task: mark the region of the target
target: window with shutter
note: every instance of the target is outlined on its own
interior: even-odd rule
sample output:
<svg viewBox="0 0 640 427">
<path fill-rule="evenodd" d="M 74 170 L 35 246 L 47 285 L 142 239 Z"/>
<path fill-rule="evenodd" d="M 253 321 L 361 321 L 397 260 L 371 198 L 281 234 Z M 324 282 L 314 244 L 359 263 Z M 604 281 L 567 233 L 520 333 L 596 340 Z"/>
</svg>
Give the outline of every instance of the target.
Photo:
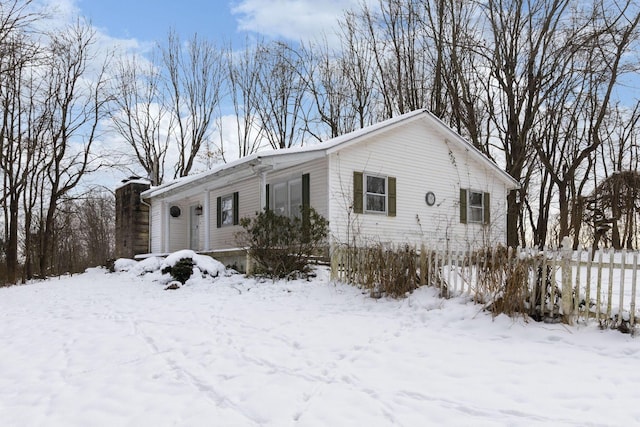
<svg viewBox="0 0 640 427">
<path fill-rule="evenodd" d="M 226 196 L 217 197 L 217 228 L 220 228 L 224 226 L 235 225 L 239 224 L 239 192 L 235 192 Z"/>
<path fill-rule="evenodd" d="M 300 177 L 283 182 L 275 183 L 267 186 L 267 205 L 270 210 L 279 215 L 294 217 L 300 217 L 301 212 L 303 207 L 310 205 L 309 191 L 310 183 L 309 174 L 305 174 Z"/>
<path fill-rule="evenodd" d="M 396 178 L 388 176 L 368 174 L 361 172 L 354 172 L 354 203 L 353 205 L 354 213 L 371 213 L 386 214 L 392 217 L 396 216 Z"/>
<path fill-rule="evenodd" d="M 460 189 L 460 223 L 473 223 L 488 224 L 490 221 L 490 195 L 489 193 L 477 191 L 469 189 Z"/>
</svg>

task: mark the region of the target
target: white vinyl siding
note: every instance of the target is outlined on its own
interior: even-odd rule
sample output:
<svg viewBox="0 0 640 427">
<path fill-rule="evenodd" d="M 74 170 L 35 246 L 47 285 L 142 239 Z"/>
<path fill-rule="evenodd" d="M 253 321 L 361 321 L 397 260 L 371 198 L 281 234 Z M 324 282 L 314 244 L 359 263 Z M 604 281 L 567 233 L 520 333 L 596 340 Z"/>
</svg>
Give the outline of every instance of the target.
<svg viewBox="0 0 640 427">
<path fill-rule="evenodd" d="M 159 200 L 155 200 L 155 202 L 151 203 L 150 214 L 150 249 L 152 253 L 159 253 L 163 251 L 162 234 L 162 228 L 163 224 L 162 217 L 162 202 Z"/>
<path fill-rule="evenodd" d="M 223 201 L 227 196 L 231 201 L 231 206 L 233 206 L 233 193 L 238 191 L 238 214 L 240 219 L 244 217 L 253 217 L 260 209 L 260 180 L 256 177 L 252 177 L 227 186 L 210 191 L 210 215 L 209 219 L 210 237 L 210 245 L 212 250 L 237 248 L 238 244 L 235 234 L 242 229 L 239 225 L 233 226 L 233 215 L 231 215 L 230 224 L 217 229 L 217 198 L 221 196 Z"/>
<path fill-rule="evenodd" d="M 467 249 L 471 247 L 505 242 L 506 216 L 506 183 L 496 176 L 496 172 L 478 161 L 456 143 L 449 143 L 446 135 L 436 131 L 424 120 L 417 120 L 406 125 L 389 129 L 331 154 L 329 161 L 330 165 L 330 210 L 329 221 L 334 242 L 354 242 L 359 245 L 381 243 L 427 245 L 441 249 Z M 354 171 L 370 175 L 396 178 L 396 217 L 354 214 L 353 189 Z M 491 225 L 460 223 L 460 201 L 459 194 L 461 188 L 472 188 L 491 194 Z M 425 195 L 432 191 L 436 200 L 433 206 L 426 205 Z"/>
<path fill-rule="evenodd" d="M 216 219 L 216 211 L 217 197 L 223 197 L 238 192 L 239 202 L 239 218 L 252 217 L 263 208 L 260 204 L 261 196 L 261 182 L 259 176 L 254 176 L 210 191 L 210 215 L 209 219 L 210 237 L 210 245 L 212 250 L 217 250 L 237 248 L 239 244 L 236 239 L 236 233 L 243 229 L 239 226 L 228 226 L 217 228 Z M 310 204 L 322 215 L 327 216 L 327 163 L 325 158 L 285 169 L 267 173 L 266 182 L 270 184 L 270 203 L 274 196 L 273 183 L 292 182 L 299 180 L 301 189 L 301 178 L 304 173 L 310 174 Z M 301 197 L 294 194 L 290 200 L 296 207 L 302 204 Z"/>
<path fill-rule="evenodd" d="M 175 217 L 169 216 L 169 228 L 170 232 L 169 249 L 170 252 L 189 248 L 189 237 L 190 233 L 189 226 L 189 207 L 190 203 L 188 201 L 185 203 L 171 203 L 170 206 L 177 206 L 180 208 L 181 212 L 179 217 Z"/>
</svg>

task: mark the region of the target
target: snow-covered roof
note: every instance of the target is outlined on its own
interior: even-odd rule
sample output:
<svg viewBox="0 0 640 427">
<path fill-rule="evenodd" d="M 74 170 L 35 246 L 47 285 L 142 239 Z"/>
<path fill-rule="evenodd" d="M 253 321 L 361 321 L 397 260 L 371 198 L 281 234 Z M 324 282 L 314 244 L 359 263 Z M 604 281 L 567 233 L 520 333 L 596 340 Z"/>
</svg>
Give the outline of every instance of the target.
<svg viewBox="0 0 640 427">
<path fill-rule="evenodd" d="M 142 178 L 138 177 L 129 177 L 131 178 L 124 179 L 117 185 L 115 189 L 118 190 L 118 189 L 127 185 L 133 184 L 150 185 L 150 181 L 147 179 Z"/>
<path fill-rule="evenodd" d="M 403 123 L 421 118 L 428 120 L 442 131 L 450 136 L 454 141 L 472 154 L 476 159 L 495 170 L 513 188 L 517 188 L 519 184 L 515 180 L 469 142 L 426 109 L 420 109 L 382 121 L 376 124 L 315 144 L 299 147 L 258 152 L 234 161 L 220 165 L 208 171 L 180 178 L 152 188 L 142 193 L 142 197 L 146 199 L 192 187 L 216 177 L 226 176 L 240 170 L 259 167 L 267 163 L 272 165 L 277 161 L 283 163 L 294 162 L 301 163 L 322 157 L 359 141 L 364 137 L 399 125 Z"/>
</svg>

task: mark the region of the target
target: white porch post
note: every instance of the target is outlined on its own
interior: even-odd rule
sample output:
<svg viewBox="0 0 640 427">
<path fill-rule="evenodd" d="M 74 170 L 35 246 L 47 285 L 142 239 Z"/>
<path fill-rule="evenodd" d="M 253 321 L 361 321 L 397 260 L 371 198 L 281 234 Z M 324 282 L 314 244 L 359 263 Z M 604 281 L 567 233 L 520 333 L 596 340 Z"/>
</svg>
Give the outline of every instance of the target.
<svg viewBox="0 0 640 427">
<path fill-rule="evenodd" d="M 162 213 L 164 218 L 163 237 L 163 251 L 166 253 L 170 252 L 170 219 L 169 204 L 165 201 L 163 204 L 163 211 Z"/>
<path fill-rule="evenodd" d="M 204 250 L 207 251 L 211 250 L 210 243 L 210 191 L 206 190 L 204 198 L 203 214 L 204 218 Z"/>
</svg>

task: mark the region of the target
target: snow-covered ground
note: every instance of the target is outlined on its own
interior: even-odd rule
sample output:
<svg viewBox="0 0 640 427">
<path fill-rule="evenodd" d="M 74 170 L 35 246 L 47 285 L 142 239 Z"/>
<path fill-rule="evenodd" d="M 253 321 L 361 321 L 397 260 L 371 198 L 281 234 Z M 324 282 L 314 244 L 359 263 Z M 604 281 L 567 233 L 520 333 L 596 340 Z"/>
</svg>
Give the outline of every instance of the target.
<svg viewBox="0 0 640 427">
<path fill-rule="evenodd" d="M 601 331 L 594 325 L 570 327 L 515 320 L 502 316 L 495 319 L 464 299 L 439 300 L 432 288 L 421 288 L 404 300 L 372 299 L 355 287 L 330 282 L 324 270 L 313 281 L 261 282 L 238 275 L 191 279 L 181 290 L 165 291 L 158 271 L 141 276 L 141 268 L 113 274 L 97 268 L 78 276 L 57 278 L 34 284 L 0 289 L 0 426 L 268 426 L 597 425 L 628 426 L 640 424 L 640 340 L 614 331 Z M 158 259 L 145 262 L 149 270 L 159 267 Z"/>
</svg>

